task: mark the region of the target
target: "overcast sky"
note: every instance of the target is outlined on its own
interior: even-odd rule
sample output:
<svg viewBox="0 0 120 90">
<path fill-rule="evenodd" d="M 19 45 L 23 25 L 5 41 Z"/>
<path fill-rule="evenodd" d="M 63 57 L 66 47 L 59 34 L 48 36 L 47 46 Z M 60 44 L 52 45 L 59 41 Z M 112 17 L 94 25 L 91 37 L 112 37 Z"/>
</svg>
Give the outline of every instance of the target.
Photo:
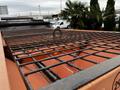
<svg viewBox="0 0 120 90">
<path fill-rule="evenodd" d="M 49 14 L 58 13 L 60 10 L 60 0 L 0 0 L 0 4 L 4 5 L 8 5 L 9 14 L 37 14 L 39 10 L 38 6 L 40 5 L 41 9 L 41 13 L 44 14 Z M 101 8 L 105 8 L 107 0 L 98 0 L 100 4 Z M 116 6 L 115 4 L 116 9 L 120 9 L 120 0 L 116 0 Z M 62 8 L 66 7 L 65 6 L 65 2 L 68 0 L 62 0 Z M 85 2 L 89 5 L 89 1 L 91 0 L 80 0 L 78 1 Z M 70 1 L 74 1 L 76 0 L 72 0 Z"/>
</svg>

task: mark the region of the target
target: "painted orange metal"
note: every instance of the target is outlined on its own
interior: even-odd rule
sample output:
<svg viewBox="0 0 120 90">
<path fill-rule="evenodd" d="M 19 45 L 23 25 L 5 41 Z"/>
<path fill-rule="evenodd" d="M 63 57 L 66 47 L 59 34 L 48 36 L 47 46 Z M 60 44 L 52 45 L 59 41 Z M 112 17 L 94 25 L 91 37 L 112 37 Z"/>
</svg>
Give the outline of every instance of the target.
<svg viewBox="0 0 120 90">
<path fill-rule="evenodd" d="M 72 70 L 65 64 L 61 65 L 60 65 L 50 69 L 51 70 L 55 73 L 61 78 L 64 78 L 69 76 L 75 73 L 76 72 Z M 59 63 L 59 61 L 52 59 L 54 60 L 51 60 L 43 62 L 46 66 L 49 66 Z"/>
<path fill-rule="evenodd" d="M 28 80 L 29 80 L 31 84 L 34 89 L 35 90 L 37 90 L 41 87 L 47 86 L 50 82 L 48 78 L 41 72 L 37 72 L 39 73 L 35 73 L 33 74 L 28 76 Z M 28 65 L 25 67 L 24 67 L 23 71 L 24 69 L 24 73 L 30 72 L 31 70 L 36 69 L 37 69 L 37 66 L 33 64 L 29 65 Z"/>
<path fill-rule="evenodd" d="M 8 59 L 6 59 L 6 63 L 7 67 L 8 77 L 10 79 L 8 79 L 10 83 L 10 86 L 11 90 L 26 90 L 26 88 L 21 76 L 15 63 L 12 61 Z M 8 83 L 5 83 L 6 84 L 2 86 L 6 87 L 4 86 Z M 5 89 L 0 89 L 1 90 L 7 90 Z"/>
<path fill-rule="evenodd" d="M 3 42 L 1 34 L 1 31 L 0 33 L 0 90 L 11 90 L 9 83 L 8 76 L 8 74 L 6 66 L 5 58 L 3 48 Z"/>
<path fill-rule="evenodd" d="M 102 62 L 106 60 L 106 58 L 98 57 L 100 56 L 91 55 L 86 57 L 85 58 L 85 59 L 98 62 L 98 63 Z"/>
<path fill-rule="evenodd" d="M 37 60 L 39 60 L 44 59 L 50 57 L 49 55 L 46 55 L 42 53 L 51 53 L 50 55 L 55 56 L 60 55 L 63 53 L 61 52 L 54 52 L 54 50 L 52 48 L 54 48 L 58 50 L 62 50 L 65 53 L 73 52 L 73 50 L 79 50 L 81 49 L 79 48 L 74 48 L 72 51 L 71 47 L 74 47 L 72 46 L 67 47 L 71 49 L 66 50 L 64 47 L 60 46 L 61 47 L 56 46 L 52 46 L 51 45 L 51 49 L 47 48 L 39 48 L 39 50 L 43 50 L 43 52 L 34 52 L 38 50 L 33 49 L 35 50 L 29 50 L 25 51 L 28 52 L 32 54 L 33 55 L 38 55 L 33 57 Z M 49 85 L 51 83 L 53 83 L 46 77 L 47 76 L 43 74 L 45 73 L 40 72 L 38 73 L 36 73 L 28 76 L 28 78 L 30 82 L 34 88 L 35 90 L 41 87 L 43 87 Z M 61 78 L 65 78 L 73 74 L 78 72 L 78 70 L 72 67 L 67 64 L 63 64 L 49 69 L 50 70 L 60 77 Z M 96 64 L 90 63 L 92 62 L 85 61 L 81 59 L 79 59 L 73 62 L 70 62 L 70 64 L 72 64 L 84 70 L 85 69 L 89 68 L 95 65 Z M 79 53 L 78 52 L 79 56 L 83 56 L 88 54 L 95 53 L 99 51 L 105 50 L 106 48 L 107 47 L 101 48 L 103 47 L 101 47 L 92 48 L 95 50 L 91 50 L 93 49 L 86 50 L 82 51 L 84 52 Z M 94 55 L 90 55 L 85 57 L 84 58 L 84 59 L 98 62 L 99 63 L 103 62 L 107 59 L 105 58 Z M 54 65 L 60 63 L 60 61 L 56 59 L 51 59 L 49 60 L 41 62 L 46 66 L 49 66 Z M 33 70 L 37 69 L 36 65 L 32 64 L 31 65 L 27 65 L 24 69 L 24 73 L 28 73 L 32 70 Z M 99 52 L 101 53 L 97 53 L 97 55 L 113 58 L 113 57 L 117 56 L 116 54 L 112 54 L 104 52 Z M 63 61 L 69 61 L 73 59 L 74 59 L 74 57 L 69 55 L 64 55 L 66 56 L 62 56 L 57 59 L 59 59 Z M 21 61 L 21 63 L 24 63 L 32 61 L 32 58 L 26 58 Z M 108 51 L 111 52 L 120 53 L 120 51 L 118 50 L 109 49 Z M 18 55 L 19 58 L 20 57 L 26 57 L 26 55 L 22 54 L 24 55 Z M 16 52 L 15 54 L 17 55 L 17 54 L 21 54 L 24 52 Z M 101 44 L 103 44 L 102 42 Z"/>
<path fill-rule="evenodd" d="M 82 69 L 86 69 L 90 67 L 95 65 L 95 64 L 82 60 L 78 60 L 74 62 L 74 66 L 75 64 L 76 66 L 81 68 Z"/>
<path fill-rule="evenodd" d="M 117 68 L 106 74 L 93 81 L 82 87 L 77 90 L 120 90 L 119 80 L 120 78 L 120 67 Z"/>
<path fill-rule="evenodd" d="M 79 56 L 85 56 L 85 55 L 88 55 L 88 56 L 85 57 L 83 59 L 90 60 L 90 61 L 94 61 L 98 63 L 104 62 L 108 58 L 105 58 L 105 57 L 113 58 L 117 56 L 119 56 L 117 54 L 120 54 L 120 48 L 118 48 L 119 50 L 109 49 L 109 50 L 106 50 L 106 48 L 111 48 L 109 46 L 106 46 L 104 45 L 105 43 L 100 42 L 98 43 L 99 45 L 104 45 L 104 46 L 101 47 L 97 47 L 97 45 L 93 45 L 93 46 L 96 46 L 96 47 L 88 50 L 84 50 L 82 52 L 79 53 L 77 53 Z M 44 48 L 39 48 L 40 51 L 37 51 L 37 49 L 30 49 L 30 50 L 27 50 L 25 51 L 26 53 L 30 53 L 31 55 L 37 55 L 37 56 L 33 56 L 37 60 L 45 59 L 45 58 L 52 57 L 52 56 L 58 56 L 58 55 L 61 55 L 65 53 L 69 53 L 75 51 L 75 50 L 80 50 L 82 48 L 74 47 L 72 44 L 68 44 L 68 45 L 59 45 L 59 46 L 52 46 L 49 48 L 48 47 L 44 47 Z M 20 89 L 19 90 L 25 90 L 26 89 L 22 80 L 22 81 L 19 73 L 16 66 L 15 66 L 15 63 L 11 62 L 11 61 L 7 61 L 9 79 L 10 79 L 10 85 L 12 87 L 12 90 L 16 90 L 15 88 L 19 87 Z M 48 79 L 48 77 L 43 73 L 42 72 L 37 72 L 28 76 L 28 79 L 30 82 L 33 88 L 36 90 L 37 90 L 38 88 L 44 87 L 50 84 L 50 83 L 53 83 Z M 69 65 L 67 64 L 58 65 L 58 66 L 49 69 L 61 78 L 65 78 L 75 73 L 77 73 L 78 71 L 78 70 L 72 67 Z M 62 56 L 57 59 L 60 59 L 60 60 L 57 60 L 56 58 L 55 59 L 49 59 L 50 60 L 42 61 L 42 62 L 46 67 L 60 63 L 61 61 L 69 61 L 71 60 L 74 59 L 74 56 L 71 55 L 64 55 L 64 56 Z M 69 62 L 69 64 L 72 64 L 80 68 L 79 68 L 84 70 L 91 67 L 94 66 L 95 64 L 91 62 L 89 62 L 81 59 L 78 59 L 76 61 L 73 61 L 73 62 Z M 88 87 L 84 87 L 82 89 L 79 90 L 109 90 L 109 88 L 99 88 L 99 89 L 96 89 L 96 87 L 95 87 L 96 85 L 98 86 L 100 84 L 102 86 L 103 84 L 100 84 L 100 83 L 103 83 L 103 81 L 106 81 L 105 85 L 107 86 L 107 82 L 109 82 L 109 80 L 112 80 L 110 79 L 110 76 L 108 76 L 109 77 L 109 80 L 107 80 L 107 77 L 105 77 L 104 79 L 101 77 L 100 80 L 97 81 L 95 81 L 95 85 L 94 82 L 92 83 L 93 87 L 92 87 L 88 85 Z M 30 71 L 38 69 L 38 67 L 34 64 L 27 65 L 25 67 L 23 67 L 23 71 L 24 73 L 29 73 Z M 28 56 L 27 54 L 23 54 L 23 52 L 21 51 L 13 53 L 13 55 L 17 55 L 17 57 L 19 57 L 19 58 L 27 57 Z M 26 59 L 23 59 L 20 61 L 20 63 L 24 64 L 22 63 L 30 62 L 33 61 L 32 58 L 26 58 Z M 93 55 L 88 55 L 89 54 L 95 53 L 99 51 L 102 51 L 96 54 L 93 54 Z M 110 46 L 117 46 L 117 44 L 109 44 Z M 52 54 L 46 55 L 44 53 L 51 53 Z M 103 50 L 109 51 L 108 52 L 103 52 Z M 60 50 L 60 51 L 57 51 L 55 52 L 55 50 Z M 112 54 L 112 53 L 117 53 L 117 54 Z M 20 81 L 18 84 L 17 81 Z M 112 52 L 112 53 L 108 53 L 108 52 Z M 18 55 L 18 54 L 22 54 L 22 55 Z M 14 78 L 15 75 L 17 76 Z M 100 57 L 100 56 L 103 56 L 103 57 Z M 13 72 L 16 72 L 13 74 Z M 92 32 L 91 30 L 90 32 Z M 89 45 L 87 47 L 89 47 Z M 68 49 L 66 50 L 66 48 Z M 37 52 L 35 52 L 36 50 Z"/>
<path fill-rule="evenodd" d="M 101 53 L 97 53 L 97 55 L 103 56 L 111 58 L 113 58 L 119 55 L 113 54 L 112 54 L 104 52 L 99 52 Z"/>
</svg>

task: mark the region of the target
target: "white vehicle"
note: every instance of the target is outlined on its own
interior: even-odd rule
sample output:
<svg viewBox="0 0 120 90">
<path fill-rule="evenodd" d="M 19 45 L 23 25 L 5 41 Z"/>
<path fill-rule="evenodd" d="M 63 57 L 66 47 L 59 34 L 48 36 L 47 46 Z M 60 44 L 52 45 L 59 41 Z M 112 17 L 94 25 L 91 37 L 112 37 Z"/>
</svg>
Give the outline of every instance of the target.
<svg viewBox="0 0 120 90">
<path fill-rule="evenodd" d="M 52 23 L 52 28 L 57 29 L 55 28 L 67 29 L 65 28 L 70 28 L 70 23 L 64 20 L 60 20 L 54 23 Z"/>
<path fill-rule="evenodd" d="M 0 16 L 0 20 L 1 22 L 1 18 Z"/>
</svg>

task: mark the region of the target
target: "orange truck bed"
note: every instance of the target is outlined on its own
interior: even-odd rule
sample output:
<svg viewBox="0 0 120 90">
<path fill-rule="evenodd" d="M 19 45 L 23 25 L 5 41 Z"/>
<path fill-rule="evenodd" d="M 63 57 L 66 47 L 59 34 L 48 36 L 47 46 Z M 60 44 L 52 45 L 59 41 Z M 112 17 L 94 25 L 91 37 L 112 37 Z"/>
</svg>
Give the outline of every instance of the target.
<svg viewBox="0 0 120 90">
<path fill-rule="evenodd" d="M 6 46 L 8 50 L 6 51 L 5 49 L 5 53 L 10 55 L 11 57 L 11 61 L 10 59 L 6 59 L 5 63 L 7 63 L 7 70 L 5 70 L 7 74 L 6 74 L 8 78 L 7 80 L 9 81 L 8 85 L 10 86 L 11 90 L 63 90 L 116 90 L 120 90 L 119 86 L 120 85 L 115 82 L 119 82 L 119 77 L 120 77 L 119 73 L 120 67 L 119 68 L 120 62 L 120 36 L 119 38 L 120 33 L 110 32 L 87 31 L 81 30 L 83 31 L 74 31 L 70 30 L 72 31 L 63 31 L 65 34 L 62 39 L 61 41 L 58 40 L 57 42 L 49 41 L 45 42 L 47 38 L 51 40 L 51 36 L 47 36 L 44 42 L 43 42 L 41 37 L 39 42 L 32 42 L 39 38 L 39 36 L 35 36 L 33 35 L 29 37 L 14 37 L 4 38 L 6 42 L 7 46 Z M 65 35 L 69 35 L 70 34 L 69 38 L 65 36 Z M 69 33 L 73 33 L 73 35 L 71 34 Z M 31 39 L 31 44 L 30 42 Z"/>
</svg>

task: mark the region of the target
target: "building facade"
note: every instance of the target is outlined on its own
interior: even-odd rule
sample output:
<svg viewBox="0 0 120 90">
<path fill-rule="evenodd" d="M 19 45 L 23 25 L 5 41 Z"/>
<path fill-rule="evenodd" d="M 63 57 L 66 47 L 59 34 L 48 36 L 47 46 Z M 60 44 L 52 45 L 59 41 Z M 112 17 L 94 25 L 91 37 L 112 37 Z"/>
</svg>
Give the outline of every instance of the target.
<svg viewBox="0 0 120 90">
<path fill-rule="evenodd" d="M 0 5 L 0 15 L 8 15 L 8 7 L 5 5 Z"/>
</svg>

